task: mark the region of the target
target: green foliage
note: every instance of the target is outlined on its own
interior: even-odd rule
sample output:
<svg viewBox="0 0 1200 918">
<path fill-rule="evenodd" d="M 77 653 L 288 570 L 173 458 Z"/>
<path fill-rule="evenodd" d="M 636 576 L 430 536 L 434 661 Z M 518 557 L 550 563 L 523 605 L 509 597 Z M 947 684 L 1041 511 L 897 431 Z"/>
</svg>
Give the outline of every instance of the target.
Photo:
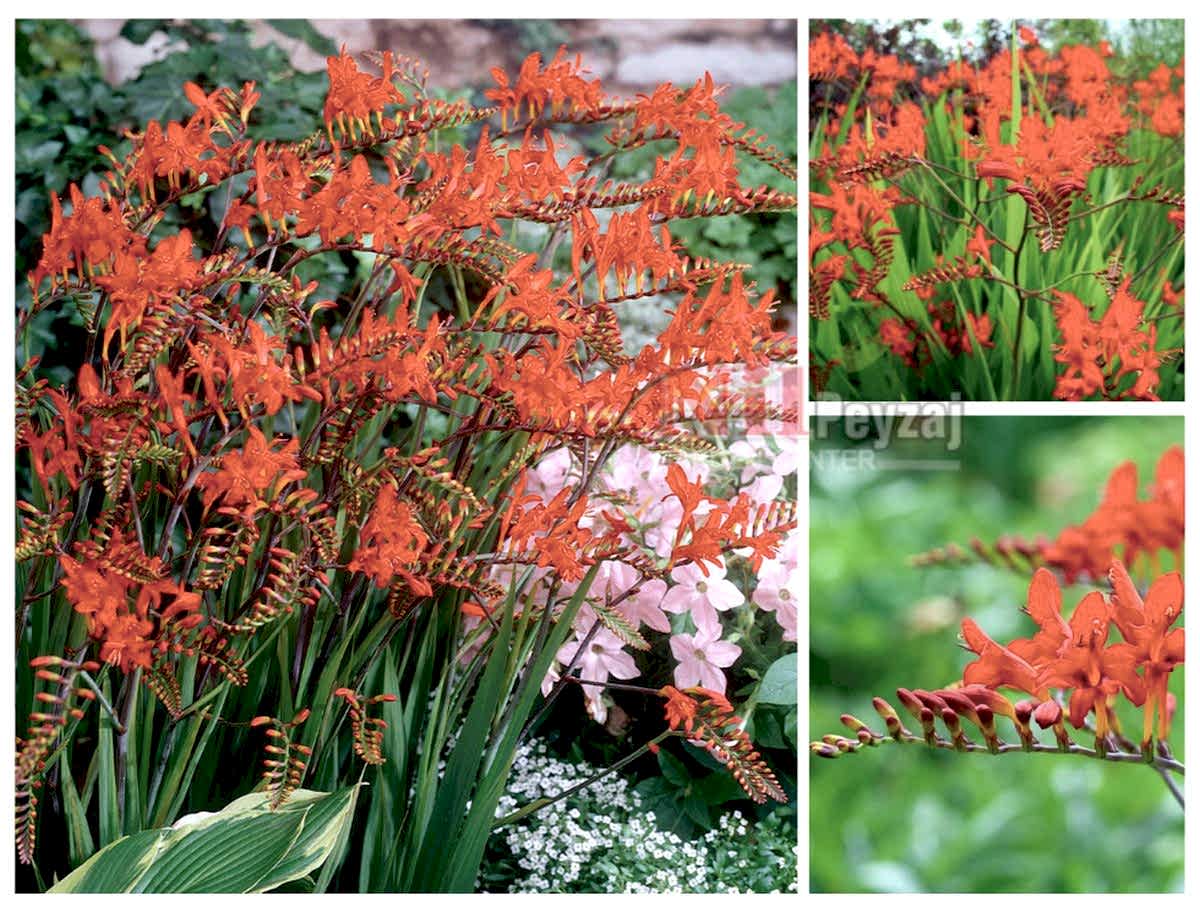
<svg viewBox="0 0 1200 918">
<path fill-rule="evenodd" d="M 954 648 L 960 619 L 968 614 L 1000 642 L 1029 632 L 1020 612 L 1029 578 L 981 565 L 949 569 L 910 567 L 906 559 L 934 546 L 1011 534 L 1051 536 L 1092 512 L 1112 468 L 1127 458 L 1137 463 L 1144 484 L 1164 448 L 1183 441 L 1183 421 L 1173 418 L 964 418 L 961 451 L 948 451 L 940 444 L 905 442 L 865 456 L 855 469 L 846 461 L 821 465 L 831 449 L 856 451 L 868 445 L 833 429 L 815 442 L 812 487 L 810 718 L 815 737 L 824 729 L 838 731 L 840 713 L 871 715 L 870 699 L 877 694 L 893 701 L 897 686 L 936 688 L 958 679 L 970 655 Z M 1026 756 L 963 756 L 916 747 L 890 747 L 832 761 L 814 759 L 810 764 L 811 887 L 814 891 L 1087 892 L 1169 891 L 1183 887 L 1183 817 L 1157 774 L 1141 766 Z M 959 471 L 885 469 L 885 463 L 960 460 Z M 1065 591 L 1064 606 L 1071 609 L 1090 587 L 1076 586 Z M 1174 747 L 1183 748 L 1182 715 L 1175 717 Z M 1133 730 L 1141 719 L 1123 707 L 1122 720 Z M 1182 697 L 1182 672 L 1172 687 Z"/>
<path fill-rule="evenodd" d="M 75 181 L 87 195 L 96 195 L 109 161 L 96 149 L 103 144 L 121 156 L 129 150 L 125 132 L 143 126 L 147 120 L 179 119 L 192 111 L 180 89 L 189 80 L 209 90 L 219 85 L 238 87 L 253 78 L 262 97 L 252 119 L 250 137 L 300 141 L 319 123 L 327 85 L 326 74 L 297 72 L 282 49 L 272 43 L 253 48 L 248 24 L 235 20 L 128 20 L 121 36 L 140 45 L 158 31 L 166 35 L 175 51 L 145 66 L 136 77 L 116 87 L 105 83 L 90 39 L 68 20 L 20 20 L 16 29 L 15 130 L 16 302 L 19 308 L 29 304 L 30 294 L 25 278 L 39 258 L 42 235 L 49 230 L 49 192 L 64 196 L 69 182 Z M 23 331 L 17 359 L 42 354 L 39 372 L 57 385 L 66 382 L 78 367 L 68 355 L 82 353 L 85 331 L 77 309 L 68 304 L 39 312 Z M 214 235 L 221 215 L 204 195 L 180 206 L 187 209 L 187 222 L 199 241 Z M 329 280 L 321 295 L 329 295 L 335 283 L 348 272 L 343 260 L 329 254 L 313 258 L 305 268 Z M 308 39 L 320 51 L 320 37 L 304 20 L 294 20 L 284 33 Z M 164 227 L 181 222 L 168 216 Z"/>
<path fill-rule="evenodd" d="M 774 661 L 760 682 L 755 697 L 759 703 L 778 705 L 794 705 L 797 697 L 797 654 L 790 654 Z"/>
<path fill-rule="evenodd" d="M 496 33 L 498 38 L 511 45 L 513 58 L 522 59 L 529 53 L 540 52 L 545 60 L 551 58 L 558 47 L 569 41 L 569 34 L 559 20 L 531 18 L 527 19 L 477 20 L 478 25 L 488 27 Z"/>
<path fill-rule="evenodd" d="M 694 838 L 702 832 L 711 830 L 721 816 L 721 806 L 743 796 L 734 780 L 710 756 L 688 755 L 687 760 L 694 762 L 691 769 L 684 761 L 664 749 L 657 756 L 662 775 L 649 778 L 635 785 L 637 792 L 657 818 L 659 826 L 683 838 Z"/>
<path fill-rule="evenodd" d="M 114 840 L 49 890 L 54 893 L 233 893 L 264 892 L 305 877 L 322 865 L 338 845 L 353 812 L 357 788 L 346 788 L 331 794 L 298 790 L 287 803 L 272 811 L 268 805 L 268 795 L 259 793 L 240 798 L 216 814 L 200 813 L 190 815 L 172 827 L 140 832 Z"/>
</svg>

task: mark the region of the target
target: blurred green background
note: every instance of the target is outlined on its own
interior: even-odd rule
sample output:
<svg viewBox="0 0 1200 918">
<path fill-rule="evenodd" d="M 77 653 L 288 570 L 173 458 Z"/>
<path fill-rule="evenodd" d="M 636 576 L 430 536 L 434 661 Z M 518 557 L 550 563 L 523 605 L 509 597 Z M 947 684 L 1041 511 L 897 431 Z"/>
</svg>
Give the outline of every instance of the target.
<svg viewBox="0 0 1200 918">
<path fill-rule="evenodd" d="M 1184 443 L 1182 418 L 962 418 L 962 448 L 950 452 L 942 442 L 902 442 L 864 459 L 858 452 L 865 447 L 835 424 L 823 432 L 814 424 L 811 468 L 810 607 L 811 739 L 846 731 L 837 718 L 846 711 L 881 729 L 870 700 L 878 694 L 895 703 L 896 687 L 939 688 L 958 679 L 971 656 L 957 641 L 960 620 L 968 614 L 1001 643 L 1031 631 L 1021 610 L 1029 578 L 979 564 L 956 568 L 914 568 L 909 557 L 953 541 L 965 546 L 974 535 L 988 543 L 1005 534 L 1054 536 L 1065 525 L 1082 522 L 1095 507 L 1112 468 L 1129 458 L 1138 464 L 1143 498 L 1158 458 L 1168 446 Z M 889 746 L 834 760 L 810 758 L 810 888 L 815 892 L 1165 892 L 1183 889 L 1183 814 L 1156 773 L 1148 767 L 1045 756 L 970 756 L 912 746 Z M 881 462 L 960 461 L 960 470 L 881 469 Z M 1182 700 L 1170 739 L 1179 756 L 1184 748 Z M 1140 733 L 1141 718 L 1120 707 L 1125 733 Z M 1090 587 L 1077 585 L 1064 592 L 1067 613 Z M 1184 673 L 1176 671 L 1171 688 L 1181 698 Z"/>
</svg>

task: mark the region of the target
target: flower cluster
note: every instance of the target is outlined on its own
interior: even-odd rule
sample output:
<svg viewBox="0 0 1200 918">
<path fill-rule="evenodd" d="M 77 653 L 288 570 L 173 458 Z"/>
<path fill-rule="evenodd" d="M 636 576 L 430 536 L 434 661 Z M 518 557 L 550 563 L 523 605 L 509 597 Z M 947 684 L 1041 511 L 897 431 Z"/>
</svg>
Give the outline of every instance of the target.
<svg viewBox="0 0 1200 918">
<path fill-rule="evenodd" d="M 1101 507 L 1080 527 L 1068 527 L 1055 543 L 1007 545 L 1008 557 L 1056 559 L 1067 582 L 1101 568 L 1109 589 L 1089 591 L 1065 617 L 1059 578 L 1049 567 L 1039 567 L 1031 574 L 1024 611 L 1037 630 L 1001 645 L 969 617 L 962 620 L 961 633 L 965 648 L 976 657 L 964 667 L 960 681 L 938 691 L 899 689 L 896 696 L 920 726 L 920 735 L 911 733 L 887 701 L 876 697 L 874 706 L 886 723 L 887 734 L 876 733 L 849 713 L 841 721 L 855 732 L 853 738 L 830 734 L 810 746 L 815 754 L 829 758 L 884 743 L 918 743 L 965 752 L 1060 752 L 1128 762 L 1149 762 L 1162 774 L 1183 769 L 1172 757 L 1168 743 L 1176 699 L 1168 689 L 1171 674 L 1185 662 L 1185 635 L 1179 621 L 1183 608 L 1183 578 L 1179 571 L 1160 574 L 1159 549 L 1181 550 L 1183 531 L 1183 452 L 1176 447 L 1163 454 L 1149 500 L 1138 500 L 1136 466 L 1126 462 L 1113 473 Z M 1120 695 L 1144 714 L 1140 744 L 1122 731 L 1116 704 Z M 1094 734 L 1092 746 L 1077 744 L 1065 725 Z M 1126 563 L 1149 574 L 1140 590 Z M 1018 740 L 1015 744 L 1001 732 L 1000 721 L 1007 721 Z M 1052 731 L 1053 743 L 1043 742 L 1032 729 Z M 969 738 L 964 728 L 971 723 L 984 742 Z M 1019 692 L 1017 700 L 999 692 L 1000 688 Z M 938 732 L 939 722 L 951 731 L 948 738 Z M 1083 549 L 1087 551 L 1070 557 L 1071 549 Z"/>
<path fill-rule="evenodd" d="M 1114 560 L 1109 575 L 1113 591 L 1109 597 L 1098 591 L 1087 594 L 1067 622 L 1061 616 L 1061 595 L 1054 574 L 1039 568 L 1031 583 L 1025 611 L 1040 629 L 1034 637 L 1017 639 L 1004 647 L 991 639 L 969 618 L 963 620 L 962 633 L 969 649 L 980 657 L 964 669 L 963 684 L 1014 688 L 1034 699 L 1024 703 L 1040 727 L 1047 728 L 1059 723 L 1063 715 L 1058 703 L 1050 697 L 1050 688 L 1061 689 L 1069 693 L 1068 719 L 1075 728 L 1083 728 L 1087 715 L 1094 712 L 1097 741 L 1108 743 L 1110 698 L 1120 692 L 1146 712 L 1142 746 L 1148 750 L 1153 738 L 1156 711 L 1158 738 L 1167 741 L 1174 701 L 1167 692 L 1167 680 L 1172 670 L 1184 661 L 1184 630 L 1174 626 L 1183 606 L 1183 584 L 1178 572 L 1155 579 L 1143 601 L 1121 562 Z M 1110 626 L 1114 626 L 1123 640 L 1109 644 Z"/>
<path fill-rule="evenodd" d="M 1088 307 L 1072 294 L 1059 292 L 1054 314 L 1061 338 L 1054 360 L 1064 365 L 1056 384 L 1055 397 L 1070 400 L 1079 400 L 1101 391 L 1106 398 L 1126 397 L 1153 400 L 1159 381 L 1158 369 L 1168 355 L 1155 350 L 1157 327 L 1144 321 L 1144 304 L 1128 294 L 1129 279 L 1125 277 L 1114 294 L 1108 308 L 1099 320 L 1093 320 Z M 1126 388 L 1123 383 L 1131 379 L 1133 383 Z"/>
<path fill-rule="evenodd" d="M 575 794 L 497 832 L 491 845 L 485 890 L 515 892 L 589 892 L 626 893 L 667 892 L 711 893 L 795 891 L 797 887 L 795 829 L 774 813 L 752 824 L 738 812 L 723 813 L 712 828 L 688 841 L 661 824 L 640 793 L 618 774 L 602 775 L 594 766 L 567 762 L 551 754 L 539 740 L 518 750 L 512 776 L 496 813 L 498 820 L 536 801 L 557 796 L 587 780 L 595 781 Z"/>
<path fill-rule="evenodd" d="M 918 80 L 915 66 L 868 48 L 858 54 L 842 35 L 823 33 L 810 40 L 813 185 L 810 194 L 810 313 L 813 325 L 811 363 L 836 366 L 846 348 L 869 336 L 913 374 L 918 392 L 930 365 L 979 387 L 976 398 L 1153 399 L 1167 386 L 1161 368 L 1181 351 L 1182 325 L 1164 326 L 1151 301 L 1157 292 L 1135 286 L 1151 266 L 1180 243 L 1183 230 L 1182 172 L 1178 167 L 1183 117 L 1182 66 L 1159 65 L 1146 79 L 1123 84 L 1108 67 L 1112 48 L 1064 45 L 1051 54 L 1022 26 L 1007 49 L 979 62 L 960 56 L 938 73 Z M 1052 356 L 1061 365 L 1053 392 L 1021 388 L 1022 365 L 1037 361 L 1020 347 L 1039 311 L 1054 314 L 1060 335 Z M 1102 283 L 1110 297 L 1109 307 L 1093 319 L 1084 303 Z M 1121 239 L 1112 251 L 1096 252 L 1090 239 Z M 1009 352 L 1006 360 L 980 353 L 1000 343 Z M 877 375 L 894 387 L 896 373 L 881 369 Z M 865 385 L 846 370 L 847 384 Z M 965 369 L 974 365 L 988 382 Z"/>
<path fill-rule="evenodd" d="M 1107 574 L 1108 560 L 1118 551 L 1129 568 L 1146 559 L 1156 565 L 1160 551 L 1173 552 L 1176 570 L 1183 570 L 1182 558 L 1185 518 L 1185 462 L 1183 448 L 1171 447 L 1159 458 L 1147 498 L 1140 499 L 1137 466 L 1132 462 L 1122 463 L 1113 470 L 1099 506 L 1081 525 L 1065 527 L 1043 551 L 1044 562 L 1060 571 L 1068 584 L 1082 577 L 1099 580 Z"/>
<path fill-rule="evenodd" d="M 1040 536 L 1034 539 L 1006 535 L 989 545 L 977 538 L 971 542 L 971 551 L 982 560 L 1026 571 L 1039 565 L 1054 569 L 1068 585 L 1082 579 L 1098 582 L 1107 578 L 1111 559 L 1118 555 L 1126 566 L 1148 565 L 1157 570 L 1164 552 L 1169 552 L 1177 570 L 1182 570 L 1185 515 L 1185 464 L 1183 448 L 1176 446 L 1168 448 L 1159 459 L 1146 498 L 1141 498 L 1137 465 L 1129 460 L 1113 469 L 1098 506 L 1082 523 L 1065 526 L 1053 539 Z M 970 557 L 960 546 L 952 545 L 923 554 L 912 560 L 918 565 L 963 562 Z"/>
<path fill-rule="evenodd" d="M 1121 562 L 1114 559 L 1110 574 L 1112 593 L 1089 592 L 1067 621 L 1061 617 L 1061 593 L 1053 573 L 1041 568 L 1033 575 L 1025 611 L 1039 628 L 1035 635 L 1002 645 L 993 640 L 970 618 L 964 619 L 961 630 L 967 648 L 979 658 L 965 666 L 962 681 L 939 691 L 897 689 L 899 700 L 921 727 L 923 739 L 910 734 L 892 707 L 879 697 L 874 704 L 887 725 L 887 736 L 875 733 L 850 714 L 841 720 L 855 731 L 855 739 L 830 734 L 812 745 L 812 752 L 827 759 L 885 742 L 915 743 L 968 752 L 1055 752 L 1081 754 L 1120 761 L 1148 761 L 1165 770 L 1181 770 L 1167 746 L 1176 699 L 1168 690 L 1169 675 L 1184 662 L 1185 631 L 1175 625 L 1183 606 L 1183 580 L 1176 572 L 1157 578 L 1142 597 Z M 1113 704 L 1119 694 L 1144 711 L 1140 748 L 1122 732 Z M 1068 721 L 1076 730 L 1085 728 L 1094 734 L 1094 749 L 1076 744 L 1065 728 Z M 998 720 L 1009 720 L 1019 739 L 1018 745 L 1007 742 L 998 730 Z M 1053 733 L 1053 745 L 1040 743 L 1031 724 Z M 963 729 L 970 722 L 981 734 L 985 744 L 973 743 Z M 1026 696 L 1015 703 L 998 688 L 1011 688 Z M 949 740 L 936 732 L 939 719 L 951 732 Z M 1112 629 L 1121 639 L 1110 643 Z"/>
<path fill-rule="evenodd" d="M 588 601 L 575 620 L 574 635 L 556 654 L 563 672 L 578 671 L 585 703 L 592 718 L 602 723 L 608 719 L 604 685 L 612 679 L 631 680 L 641 673 L 632 652 L 652 649 L 645 633 L 670 635 L 667 645 L 675 661 L 674 680 L 678 688 L 701 686 L 725 693 L 727 672 L 743 652 L 736 642 L 738 609 L 748 606 L 772 615 L 786 641 L 796 641 L 800 583 L 790 518 L 793 510 L 784 490 L 796 458 L 780 450 L 783 441 L 757 435 L 735 442 L 728 453 L 729 469 L 748 506 L 747 521 L 769 519 L 786 526 L 787 539 L 771 539 L 761 556 L 744 523 L 730 524 L 729 536 L 713 536 L 728 549 L 715 556 L 702 555 L 695 561 L 684 549 L 708 539 L 709 521 L 726 523 L 729 503 L 714 497 L 712 485 L 727 476 L 719 464 L 688 460 L 672 463 L 659 454 L 638 445 L 618 448 L 597 478 L 599 496 L 575 522 L 551 513 L 555 531 L 566 525 L 582 529 L 591 539 L 610 533 L 626 557 L 602 562 L 589 590 Z M 584 472 L 565 449 L 546 456 L 531 472 L 525 485 L 549 505 L 580 482 Z M 529 587 L 544 603 L 549 585 L 539 577 Z M 542 686 L 548 694 L 560 675 L 551 671 Z M 759 561 L 757 573 L 742 558 Z"/>
</svg>

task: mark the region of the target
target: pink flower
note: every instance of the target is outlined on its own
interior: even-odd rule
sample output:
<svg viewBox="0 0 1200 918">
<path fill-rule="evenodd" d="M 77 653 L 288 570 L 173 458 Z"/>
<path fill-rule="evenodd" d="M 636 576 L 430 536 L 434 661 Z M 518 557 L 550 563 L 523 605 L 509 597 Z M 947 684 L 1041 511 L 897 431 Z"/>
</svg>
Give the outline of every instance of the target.
<svg viewBox="0 0 1200 918">
<path fill-rule="evenodd" d="M 572 459 L 570 451 L 565 447 L 547 453 L 530 471 L 527 478 L 527 488 L 530 493 L 538 494 L 549 500 L 566 486 L 572 470 Z"/>
<path fill-rule="evenodd" d="M 753 437 L 733 442 L 727 449 L 730 456 L 743 463 L 740 480 L 743 485 L 762 473 L 771 471 L 770 467 L 761 461 L 765 457 L 769 458 L 763 438 L 759 437 Z"/>
<path fill-rule="evenodd" d="M 776 499 L 783 490 L 784 477 L 773 474 L 767 474 L 756 477 L 749 486 L 742 489 L 742 493 L 746 493 L 755 504 L 764 504 Z"/>
<path fill-rule="evenodd" d="M 745 598 L 738 588 L 726 579 L 726 570 L 723 564 L 715 565 L 709 564 L 709 573 L 705 576 L 698 565 L 689 564 L 671 571 L 675 583 L 662 598 L 661 606 L 664 610 L 674 613 L 690 612 L 698 629 L 713 633 L 720 633 L 719 612 L 734 608 L 745 602 Z"/>
<path fill-rule="evenodd" d="M 797 474 L 799 463 L 799 449 L 784 449 L 776 455 L 773 461 L 772 468 L 773 473 L 786 478 Z"/>
<path fill-rule="evenodd" d="M 623 641 L 603 626 L 586 644 L 575 665 L 580 671 L 579 677 L 587 682 L 607 682 L 610 675 L 619 679 L 630 679 L 640 674 L 632 657 L 625 651 Z M 575 640 L 563 645 L 556 654 L 556 660 L 565 667 L 569 667 L 595 619 L 594 614 L 581 614 L 577 624 Z M 608 708 L 603 697 L 604 685 L 582 684 L 585 706 L 590 716 L 597 722 L 602 724 L 606 722 Z M 557 677 L 548 673 L 542 684 L 543 694 L 547 694 Z"/>
<path fill-rule="evenodd" d="M 607 682 L 610 675 L 619 679 L 630 679 L 640 674 L 632 657 L 625 651 L 621 639 L 605 628 L 601 628 L 588 642 L 576 665 L 580 670 L 580 678 L 588 681 Z M 563 645 L 556 654 L 556 659 L 565 666 L 569 666 L 587 633 L 577 631 L 575 640 Z M 590 686 L 596 690 L 600 687 Z"/>
<path fill-rule="evenodd" d="M 672 652 L 679 664 L 674 671 L 675 684 L 679 688 L 689 688 L 697 685 L 724 693 L 726 688 L 726 679 L 722 669 L 731 665 L 740 656 L 741 650 L 733 643 L 720 640 L 720 631 L 710 632 L 701 629 L 696 635 L 680 634 L 672 636 L 669 641 Z"/>
<path fill-rule="evenodd" d="M 643 625 L 657 631 L 666 633 L 671 630 L 669 621 L 660 609 L 660 603 L 666 590 L 665 584 L 659 580 L 651 580 L 642 584 L 635 593 L 612 607 L 638 629 Z M 636 583 L 640 576 L 635 568 L 625 563 L 616 561 L 603 561 L 601 569 L 589 592 L 589 596 L 600 602 L 609 603 L 625 594 Z"/>
<path fill-rule="evenodd" d="M 601 477 L 604 484 L 608 490 L 641 492 L 650 490 L 649 481 L 654 478 L 664 478 L 666 465 L 658 455 L 640 446 L 624 445 L 615 452 Z"/>
<path fill-rule="evenodd" d="M 763 562 L 758 573 L 758 582 L 750 600 L 760 608 L 774 612 L 777 620 L 784 632 L 784 640 L 797 641 L 797 609 L 801 587 L 798 567 L 790 567 L 778 559 L 768 559 Z"/>
</svg>

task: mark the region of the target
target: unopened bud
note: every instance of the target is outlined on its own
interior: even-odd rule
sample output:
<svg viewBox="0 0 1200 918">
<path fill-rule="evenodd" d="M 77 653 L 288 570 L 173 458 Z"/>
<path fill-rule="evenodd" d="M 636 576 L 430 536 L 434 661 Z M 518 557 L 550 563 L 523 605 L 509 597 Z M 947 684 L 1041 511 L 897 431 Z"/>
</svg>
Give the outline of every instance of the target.
<svg viewBox="0 0 1200 918">
<path fill-rule="evenodd" d="M 875 710 L 886 720 L 893 718 L 898 719 L 898 715 L 894 709 L 887 701 L 880 697 L 874 697 L 873 702 Z"/>
<path fill-rule="evenodd" d="M 1035 720 L 1041 729 L 1045 729 L 1057 724 L 1061 725 L 1062 717 L 1062 710 L 1058 703 L 1052 700 L 1048 700 L 1038 705 L 1033 714 Z"/>
<path fill-rule="evenodd" d="M 961 721 L 957 713 L 951 707 L 943 707 L 940 712 L 941 718 L 951 732 L 951 735 L 956 745 L 962 745 L 965 741 Z"/>
<path fill-rule="evenodd" d="M 932 748 L 938 744 L 938 736 L 936 732 L 935 719 L 934 712 L 928 708 L 921 707 L 918 716 L 922 726 L 926 741 Z"/>
<path fill-rule="evenodd" d="M 925 705 L 913 692 L 903 688 L 897 688 L 897 696 L 902 704 L 913 716 L 919 720 L 923 720 L 922 712 L 927 709 Z"/>
<path fill-rule="evenodd" d="M 976 706 L 975 711 L 979 725 L 984 735 L 985 740 L 990 750 L 994 753 L 998 752 L 999 744 L 994 722 L 994 713 L 990 707 L 981 704 Z"/>
<path fill-rule="evenodd" d="M 842 714 L 840 718 L 841 722 L 849 729 L 857 733 L 864 731 L 870 732 L 865 724 L 852 715 L 848 714 Z"/>
</svg>

